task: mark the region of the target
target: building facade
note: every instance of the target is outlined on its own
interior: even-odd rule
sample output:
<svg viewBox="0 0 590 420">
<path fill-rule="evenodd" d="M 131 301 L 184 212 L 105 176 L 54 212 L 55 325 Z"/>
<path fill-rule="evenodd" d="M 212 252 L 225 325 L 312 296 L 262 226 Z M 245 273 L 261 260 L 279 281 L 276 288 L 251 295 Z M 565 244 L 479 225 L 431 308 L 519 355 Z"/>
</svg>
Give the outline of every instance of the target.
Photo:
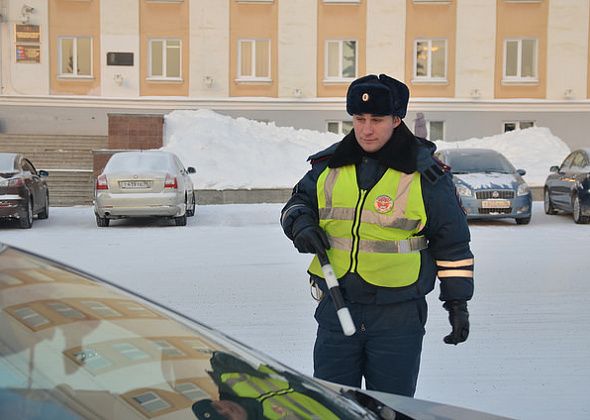
<svg viewBox="0 0 590 420">
<path fill-rule="evenodd" d="M 44 124 L 44 130 L 85 130 L 95 135 L 106 132 L 106 112 L 151 110 L 164 113 L 174 109 L 208 108 L 232 116 L 242 116 L 283 125 L 324 131 L 345 132 L 350 129 L 350 119 L 344 111 L 347 85 L 355 78 L 370 73 L 388 73 L 409 85 L 412 97 L 406 122 L 412 128 L 417 111 L 425 115 L 429 139 L 455 141 L 534 126 L 546 126 L 572 147 L 590 144 L 584 137 L 590 126 L 590 73 L 589 46 L 590 0 L 0 0 L 0 127 L 1 131 L 42 130 L 23 117 L 22 106 L 48 114 L 43 121 L 70 121 L 63 124 Z"/>
</svg>

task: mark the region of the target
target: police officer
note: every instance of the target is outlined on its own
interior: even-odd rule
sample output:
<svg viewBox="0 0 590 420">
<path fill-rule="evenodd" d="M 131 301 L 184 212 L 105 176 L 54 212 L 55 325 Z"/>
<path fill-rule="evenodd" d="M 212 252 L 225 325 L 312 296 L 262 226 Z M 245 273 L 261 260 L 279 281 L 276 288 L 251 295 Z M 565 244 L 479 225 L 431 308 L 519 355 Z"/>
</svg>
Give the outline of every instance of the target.
<svg viewBox="0 0 590 420">
<path fill-rule="evenodd" d="M 366 388 L 409 396 L 415 393 L 427 313 L 426 294 L 433 290 L 436 276 L 440 279 L 440 298 L 448 312 L 452 331 L 443 339 L 446 344 L 457 344 L 466 340 L 469 332 L 467 304 L 473 293 L 473 256 L 469 248 L 470 235 L 465 215 L 456 194 L 448 168 L 434 158 L 435 145 L 422 138 L 415 137 L 402 120 L 406 115 L 409 93 L 407 86 L 394 78 L 383 74 L 364 76 L 352 82 L 348 89 L 346 107 L 353 120 L 353 130 L 339 142 L 310 157 L 311 168 L 295 187 L 291 197 L 281 212 L 281 226 L 300 253 L 327 253 L 357 330 L 351 337 L 343 334 L 316 255 L 308 269 L 312 284 L 320 289 L 322 297 L 315 312 L 318 327 L 314 351 L 314 377 L 359 388 L 364 377 Z"/>
</svg>

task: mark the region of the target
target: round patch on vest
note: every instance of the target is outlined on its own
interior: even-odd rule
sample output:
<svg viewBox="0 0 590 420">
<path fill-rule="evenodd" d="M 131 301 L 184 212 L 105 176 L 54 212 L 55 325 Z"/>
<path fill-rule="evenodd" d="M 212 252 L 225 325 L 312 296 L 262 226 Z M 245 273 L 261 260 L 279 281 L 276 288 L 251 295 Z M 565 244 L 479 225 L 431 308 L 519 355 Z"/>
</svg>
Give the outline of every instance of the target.
<svg viewBox="0 0 590 420">
<path fill-rule="evenodd" d="M 363 93 L 362 97 L 362 101 L 365 102 L 367 102 L 369 99 L 369 94 L 367 93 Z"/>
<path fill-rule="evenodd" d="M 374 202 L 374 206 L 378 213 L 385 213 L 390 211 L 393 207 L 393 202 L 392 198 L 386 195 L 381 195 L 376 198 Z"/>
</svg>

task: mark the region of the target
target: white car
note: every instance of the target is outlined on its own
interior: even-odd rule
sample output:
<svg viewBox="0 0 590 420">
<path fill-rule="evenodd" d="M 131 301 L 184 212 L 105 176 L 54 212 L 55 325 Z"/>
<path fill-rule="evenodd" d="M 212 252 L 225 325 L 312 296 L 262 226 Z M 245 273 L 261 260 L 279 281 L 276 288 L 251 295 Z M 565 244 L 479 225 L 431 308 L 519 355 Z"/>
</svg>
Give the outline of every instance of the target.
<svg viewBox="0 0 590 420">
<path fill-rule="evenodd" d="M 97 225 L 101 227 L 108 227 L 111 219 L 117 219 L 131 217 L 164 217 L 173 219 L 177 226 L 186 226 L 187 218 L 194 215 L 196 203 L 193 183 L 189 174 L 195 173 L 195 169 L 191 167 L 185 168 L 178 157 L 171 152 L 146 150 L 142 151 L 119 152 L 112 155 L 101 174 L 97 178 L 95 186 L 95 194 L 94 207 Z"/>
</svg>

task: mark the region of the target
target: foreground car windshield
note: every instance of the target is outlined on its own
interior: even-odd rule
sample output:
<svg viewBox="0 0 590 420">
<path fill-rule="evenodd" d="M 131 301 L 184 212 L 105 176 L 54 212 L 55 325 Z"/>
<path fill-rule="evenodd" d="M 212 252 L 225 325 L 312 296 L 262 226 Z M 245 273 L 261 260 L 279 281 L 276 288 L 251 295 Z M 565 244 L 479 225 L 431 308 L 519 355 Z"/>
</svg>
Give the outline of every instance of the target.
<svg viewBox="0 0 590 420">
<path fill-rule="evenodd" d="M 169 156 L 166 154 L 145 152 L 141 153 L 118 153 L 112 156 L 105 168 L 105 172 L 141 171 L 160 171 L 164 169 L 173 168 L 172 162 Z"/>
<path fill-rule="evenodd" d="M 487 172 L 512 173 L 516 170 L 503 156 L 494 154 L 452 154 L 449 158 L 448 163 L 451 167 L 452 173 L 483 173 Z"/>
<path fill-rule="evenodd" d="M 90 418 L 125 419 L 161 418 L 172 419 L 197 418 L 220 418 L 215 410 L 232 409 L 244 418 L 277 418 L 276 414 L 290 414 L 289 418 L 312 418 L 331 419 L 376 417 L 353 401 L 263 355 L 256 353 L 215 331 L 171 311 L 105 284 L 90 276 L 37 256 L 0 244 L 0 418 L 29 419 L 67 419 Z"/>
</svg>

